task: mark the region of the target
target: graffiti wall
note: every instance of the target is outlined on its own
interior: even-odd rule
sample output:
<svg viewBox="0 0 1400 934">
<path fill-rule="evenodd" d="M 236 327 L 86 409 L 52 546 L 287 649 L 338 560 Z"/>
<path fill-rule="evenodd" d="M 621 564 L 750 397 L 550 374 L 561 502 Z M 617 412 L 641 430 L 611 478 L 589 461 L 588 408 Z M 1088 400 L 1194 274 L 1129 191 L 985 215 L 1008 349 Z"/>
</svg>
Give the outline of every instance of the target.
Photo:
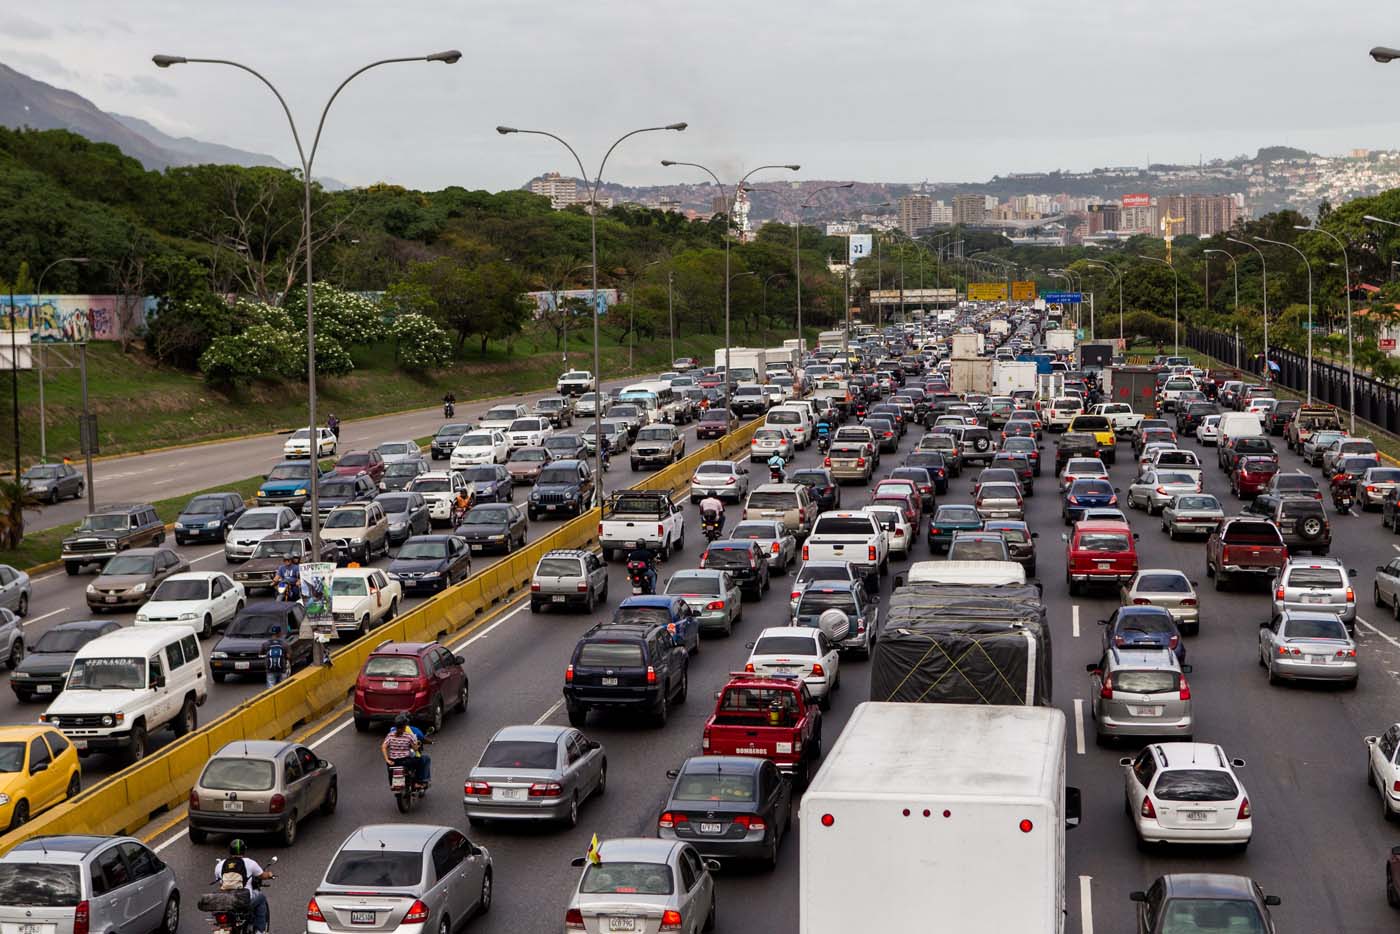
<svg viewBox="0 0 1400 934">
<path fill-rule="evenodd" d="M 136 333 L 143 329 L 147 315 L 155 310 L 157 300 L 153 297 L 129 297 L 114 295 L 15 295 L 14 300 L 15 326 L 20 330 L 32 330 L 34 343 L 50 343 L 98 340 L 120 340 L 125 332 Z M 0 331 L 9 331 L 11 316 L 8 295 L 0 295 Z"/>
<path fill-rule="evenodd" d="M 569 289 L 556 291 L 538 291 L 526 293 L 527 298 L 536 305 L 535 317 L 538 318 L 556 309 L 556 299 L 561 302 L 571 299 L 581 299 L 586 306 L 592 296 L 592 289 Z M 609 308 L 620 300 L 616 289 L 599 289 L 597 297 L 598 306 L 597 311 L 600 316 L 606 315 Z"/>
</svg>

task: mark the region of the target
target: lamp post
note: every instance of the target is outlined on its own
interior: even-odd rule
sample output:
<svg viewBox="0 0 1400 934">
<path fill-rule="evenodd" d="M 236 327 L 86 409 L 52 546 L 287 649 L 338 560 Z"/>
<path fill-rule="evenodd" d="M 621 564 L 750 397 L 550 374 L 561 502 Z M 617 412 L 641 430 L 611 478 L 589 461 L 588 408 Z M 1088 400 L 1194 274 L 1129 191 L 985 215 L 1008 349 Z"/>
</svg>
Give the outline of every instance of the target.
<svg viewBox="0 0 1400 934">
<path fill-rule="evenodd" d="M 1179 275 L 1173 264 L 1169 263 L 1163 259 L 1138 253 L 1137 258 L 1162 265 L 1171 270 L 1173 274 L 1174 282 L 1174 355 L 1179 355 Z"/>
<path fill-rule="evenodd" d="M 606 162 L 614 150 L 625 140 L 640 133 L 666 130 L 684 131 L 688 125 L 682 122 L 660 126 L 639 128 L 624 134 L 613 142 L 603 156 L 589 190 L 590 240 L 592 275 L 591 302 L 591 316 L 593 320 L 594 379 L 595 385 L 595 468 L 594 506 L 602 508 L 604 490 L 602 459 L 602 435 L 601 372 L 598 295 L 597 196 Z M 560 136 L 548 131 L 516 128 L 507 126 L 496 126 L 497 132 L 502 135 L 515 134 L 540 135 L 554 140 L 566 148 L 575 160 L 584 181 L 588 183 L 588 174 L 576 150 Z"/>
<path fill-rule="evenodd" d="M 43 358 L 42 354 L 37 354 L 39 414 L 40 442 L 40 463 L 47 463 L 45 397 Z M 72 263 L 86 266 L 91 260 L 86 257 L 62 257 L 51 262 L 42 270 L 37 280 L 35 288 L 35 299 L 39 299 L 43 293 L 42 285 L 45 277 L 54 267 L 63 263 Z"/>
<path fill-rule="evenodd" d="M 774 279 L 784 277 L 789 274 L 785 272 L 777 272 L 768 276 L 763 279 L 762 300 L 762 318 L 766 322 L 766 292 L 768 283 Z M 763 325 L 764 333 L 766 333 L 766 325 Z"/>
<path fill-rule="evenodd" d="M 1284 242 L 1256 236 L 1255 241 L 1286 247 L 1297 253 L 1304 262 L 1308 278 L 1308 318 L 1306 391 L 1308 404 L 1312 404 L 1313 398 L 1312 388 L 1313 374 L 1313 336 L 1312 332 L 1313 320 L 1312 277 L 1311 265 L 1304 253 L 1294 245 Z"/>
<path fill-rule="evenodd" d="M 249 66 L 233 60 L 206 58 L 192 58 L 161 54 L 154 55 L 152 61 L 157 67 L 168 68 L 173 65 L 192 63 L 224 65 L 242 70 L 262 82 L 278 100 L 288 121 L 301 165 L 303 186 L 303 225 L 302 234 L 305 250 L 305 269 L 309 450 L 313 466 L 319 462 L 319 438 L 317 428 L 316 366 L 315 343 L 313 257 L 311 200 L 313 183 L 312 168 L 329 110 L 342 90 L 354 79 L 368 70 L 387 64 L 414 62 L 440 62 L 454 65 L 463 55 L 459 50 L 448 50 L 428 55 L 383 59 L 361 66 L 340 82 L 323 107 L 309 152 L 303 148 L 296 123 L 282 94 L 264 75 Z M 319 469 L 310 470 L 309 494 L 312 547 L 313 559 L 320 560 Z"/>
<path fill-rule="evenodd" d="M 1081 261 L 1092 267 L 1106 270 L 1114 276 L 1118 291 L 1119 305 L 1119 341 L 1126 353 L 1126 348 L 1124 328 L 1124 309 L 1122 279 L 1122 273 L 1114 266 L 1105 262 L 1085 259 Z"/>
<path fill-rule="evenodd" d="M 1271 381 L 1272 375 L 1268 353 L 1268 315 L 1267 292 L 1267 264 L 1265 255 L 1259 247 L 1246 241 L 1228 237 L 1227 241 L 1242 245 L 1254 251 L 1261 259 L 1263 290 L 1263 347 L 1264 377 L 1266 382 Z"/>
<path fill-rule="evenodd" d="M 1295 225 L 1295 229 L 1319 233 L 1328 237 L 1336 243 L 1342 252 L 1346 294 L 1349 385 L 1350 433 L 1355 436 L 1355 366 L 1353 344 L 1351 293 L 1349 273 L 1349 262 L 1345 243 L 1339 236 L 1315 225 L 1311 226 Z M 1367 215 L 1366 220 L 1375 219 Z"/>
<path fill-rule="evenodd" d="M 786 169 L 792 171 L 800 171 L 800 164 L 774 164 L 758 166 L 743 175 L 733 186 L 734 193 L 732 197 L 727 195 L 724 185 L 714 171 L 699 163 L 672 160 L 660 160 L 663 167 L 684 166 L 700 169 L 711 177 L 719 188 L 725 205 L 724 255 L 725 259 L 725 377 L 723 382 L 726 411 L 730 410 L 731 393 L 730 372 L 731 341 L 730 288 L 730 246 L 733 208 L 740 189 L 751 175 L 769 169 Z"/>
</svg>

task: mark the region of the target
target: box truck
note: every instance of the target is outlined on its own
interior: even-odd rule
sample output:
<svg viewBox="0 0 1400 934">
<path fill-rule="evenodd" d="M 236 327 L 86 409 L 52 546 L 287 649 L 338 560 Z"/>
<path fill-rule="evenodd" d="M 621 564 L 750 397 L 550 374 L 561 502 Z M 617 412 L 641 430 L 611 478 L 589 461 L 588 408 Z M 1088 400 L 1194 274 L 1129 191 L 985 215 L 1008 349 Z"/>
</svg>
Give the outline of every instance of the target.
<svg viewBox="0 0 1400 934">
<path fill-rule="evenodd" d="M 1065 376 L 1063 372 L 1052 372 L 1037 374 L 1037 400 L 1047 406 L 1052 403 L 1054 399 L 1062 397 L 1064 393 Z"/>
<path fill-rule="evenodd" d="M 970 359 L 980 356 L 985 340 L 983 335 L 975 333 L 967 334 L 960 333 L 952 335 L 952 358 Z"/>
<path fill-rule="evenodd" d="M 765 380 L 767 357 L 764 349 L 734 347 L 729 349 L 728 358 L 733 361 L 728 367 L 732 372 L 734 380 L 741 383 L 752 382 L 761 382 Z M 726 352 L 723 348 L 715 350 L 715 365 L 719 367 L 726 366 Z"/>
<path fill-rule="evenodd" d="M 846 332 L 843 330 L 829 330 L 818 333 L 818 349 L 839 351 L 846 345 Z"/>
<path fill-rule="evenodd" d="M 1079 789 L 1066 787 L 1066 717 L 1056 708 L 866 702 L 857 707 L 802 798 L 800 809 L 800 934 L 849 934 L 854 931 L 951 931 L 987 934 L 1063 934 L 1066 908 L 1065 833 L 1079 823 Z"/>
<path fill-rule="evenodd" d="M 997 395 L 1009 395 L 1018 390 L 1036 391 L 1037 385 L 1038 370 L 1036 362 L 1010 361 L 998 360 L 993 365 L 993 393 Z"/>
<path fill-rule="evenodd" d="M 1116 348 L 1115 342 L 1109 341 L 1087 341 L 1079 344 L 1080 366 L 1082 371 L 1089 372 L 1098 372 L 1111 365 Z"/>
<path fill-rule="evenodd" d="M 954 357 L 951 362 L 950 379 L 950 388 L 953 392 L 963 394 L 971 393 L 988 394 L 992 393 L 992 373 L 993 361 L 989 358 L 976 358 L 966 359 Z"/>
<path fill-rule="evenodd" d="M 1158 371 L 1154 368 L 1142 366 L 1118 366 L 1105 369 L 1101 376 L 1103 401 L 1115 403 L 1128 403 L 1134 412 L 1146 417 L 1156 417 L 1156 378 Z"/>
<path fill-rule="evenodd" d="M 1075 331 L 1066 329 L 1057 329 L 1044 332 L 1045 347 L 1047 351 L 1058 353 L 1068 353 L 1073 350 L 1075 341 Z"/>
</svg>

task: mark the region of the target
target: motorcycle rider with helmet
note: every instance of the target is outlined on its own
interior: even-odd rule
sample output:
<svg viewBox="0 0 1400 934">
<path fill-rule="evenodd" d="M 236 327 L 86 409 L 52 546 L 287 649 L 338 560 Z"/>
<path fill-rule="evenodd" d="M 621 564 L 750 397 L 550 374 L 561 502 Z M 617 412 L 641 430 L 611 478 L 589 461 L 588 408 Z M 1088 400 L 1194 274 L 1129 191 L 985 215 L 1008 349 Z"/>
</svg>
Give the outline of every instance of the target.
<svg viewBox="0 0 1400 934">
<path fill-rule="evenodd" d="M 646 542 L 639 542 L 636 547 L 627 555 L 627 563 L 629 567 L 635 562 L 646 564 L 645 575 L 647 583 L 647 593 L 652 594 L 656 593 L 657 574 L 655 568 L 656 554 Z"/>
<path fill-rule="evenodd" d="M 421 744 L 417 734 L 411 729 L 409 714 L 400 712 L 395 719 L 393 727 L 381 745 L 381 751 L 386 765 L 392 768 L 396 766 L 403 767 L 409 780 L 413 785 L 426 786 L 424 775 L 424 761 L 421 755 Z"/>
<path fill-rule="evenodd" d="M 785 481 L 785 477 L 784 470 L 786 462 L 780 454 L 774 453 L 767 462 L 773 482 L 781 483 Z"/>
<path fill-rule="evenodd" d="M 725 523 L 724 503 L 712 493 L 700 501 L 699 506 L 701 513 L 702 527 L 712 521 L 716 524 L 717 529 L 722 531 Z"/>
<path fill-rule="evenodd" d="M 228 857 L 217 860 L 214 870 L 216 883 L 226 874 L 231 873 L 241 877 L 242 884 L 250 892 L 250 907 L 252 924 L 256 934 L 267 934 L 270 923 L 270 911 L 267 899 L 260 888 L 256 887 L 255 881 L 267 881 L 276 877 L 270 872 L 265 870 L 254 860 L 246 855 L 247 849 L 246 842 L 239 837 L 229 842 Z"/>
</svg>

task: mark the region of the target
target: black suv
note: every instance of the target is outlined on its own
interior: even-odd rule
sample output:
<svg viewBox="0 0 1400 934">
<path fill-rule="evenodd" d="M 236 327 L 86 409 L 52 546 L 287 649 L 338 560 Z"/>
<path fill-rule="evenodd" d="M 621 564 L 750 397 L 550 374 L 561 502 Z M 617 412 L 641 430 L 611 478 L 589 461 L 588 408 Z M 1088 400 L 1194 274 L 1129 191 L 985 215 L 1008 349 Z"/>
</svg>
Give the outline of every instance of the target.
<svg viewBox="0 0 1400 934">
<path fill-rule="evenodd" d="M 623 708 L 646 711 L 657 725 L 663 725 L 669 716 L 670 705 L 684 703 L 687 694 L 689 653 L 686 648 L 666 626 L 659 624 L 598 625 L 586 632 L 577 643 L 565 674 L 563 698 L 570 723 L 576 727 L 584 727 L 589 709 Z"/>
<path fill-rule="evenodd" d="M 1099 441 L 1094 433 L 1084 432 L 1074 432 L 1066 431 L 1057 439 L 1055 462 L 1055 475 L 1060 474 L 1069 459 L 1077 457 L 1101 457 L 1101 450 Z"/>
<path fill-rule="evenodd" d="M 572 459 L 553 461 L 542 469 L 529 495 L 527 507 L 529 520 L 536 520 L 542 515 L 578 515 L 590 507 L 594 489 L 593 473 L 589 465 L 585 460 Z"/>
<path fill-rule="evenodd" d="M 331 509 L 342 505 L 372 501 L 379 492 L 377 485 L 365 472 L 350 476 L 328 476 L 321 480 L 318 489 L 318 509 L 320 517 L 323 521 Z M 309 497 L 300 510 L 303 526 L 308 528 L 311 512 Z"/>
<path fill-rule="evenodd" d="M 1278 401 L 1275 405 L 1263 418 L 1263 427 L 1272 435 L 1281 437 L 1284 433 L 1287 425 L 1297 413 L 1303 404 L 1298 400 L 1283 399 Z"/>
<path fill-rule="evenodd" d="M 1196 429 L 1207 415 L 1216 415 L 1221 414 L 1221 407 L 1215 402 L 1195 402 L 1178 408 L 1176 418 L 1176 432 L 1180 436 L 1194 433 Z"/>
<path fill-rule="evenodd" d="M 1243 512 L 1268 518 L 1277 526 L 1291 554 L 1298 554 L 1305 551 L 1317 555 L 1327 555 L 1330 549 L 1331 537 L 1330 525 L 1322 503 L 1312 496 L 1299 494 L 1262 494 L 1244 507 Z"/>
<path fill-rule="evenodd" d="M 432 460 L 448 459 L 462 436 L 478 427 L 475 423 L 466 422 L 458 423 L 453 422 L 442 426 L 438 429 L 431 441 L 430 448 L 430 455 Z"/>
<path fill-rule="evenodd" d="M 165 541 L 165 526 L 158 516 L 154 507 L 148 504 L 122 504 L 103 507 L 85 517 L 74 533 L 61 539 L 61 555 L 67 574 L 76 575 L 85 564 L 104 563 L 119 552 L 132 548 L 158 546 Z"/>
<path fill-rule="evenodd" d="M 758 599 L 769 589 L 770 580 L 767 556 L 759 542 L 752 540 L 720 540 L 709 543 L 701 557 L 700 568 L 719 569 L 729 573 L 746 598 Z"/>
</svg>

